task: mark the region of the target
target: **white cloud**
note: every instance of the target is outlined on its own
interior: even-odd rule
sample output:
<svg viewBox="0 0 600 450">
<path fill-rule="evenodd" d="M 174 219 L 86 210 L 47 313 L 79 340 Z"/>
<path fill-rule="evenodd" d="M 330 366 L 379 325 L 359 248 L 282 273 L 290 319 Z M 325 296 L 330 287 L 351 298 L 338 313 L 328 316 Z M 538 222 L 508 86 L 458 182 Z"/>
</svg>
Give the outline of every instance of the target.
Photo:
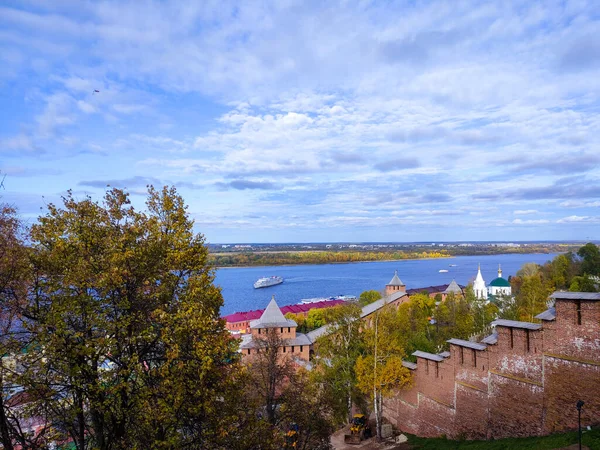
<svg viewBox="0 0 600 450">
<path fill-rule="evenodd" d="M 15 80 L 24 93 L 18 117 L 0 139 L 5 151 L 33 151 L 42 146 L 53 159 L 68 149 L 85 153 L 79 163 L 110 174 L 106 179 L 129 179 L 135 167 L 148 172 L 148 176 L 205 188 L 212 193 L 195 199 L 198 211 L 211 204 L 210 219 L 237 222 L 222 205 L 231 205 L 242 214 L 253 209 L 277 211 L 282 215 L 272 223 L 302 226 L 386 226 L 407 230 L 411 221 L 444 230 L 464 230 L 519 225 L 522 234 L 536 228 L 550 234 L 555 222 L 537 217 L 554 217 L 557 208 L 591 208 L 600 206 L 600 191 L 593 189 L 600 173 L 595 149 L 600 146 L 598 67 L 593 64 L 594 45 L 585 42 L 600 26 L 591 3 L 501 5 L 478 2 L 381 3 L 265 2 L 260 5 L 228 0 L 221 2 L 93 2 L 87 3 L 47 2 L 0 8 L 0 42 L 3 79 Z M 572 186 L 575 172 L 587 198 L 573 201 L 561 196 L 560 186 Z M 578 210 L 558 223 L 593 224 L 593 213 Z M 278 186 L 280 192 L 252 189 L 223 191 L 215 186 L 252 186 L 254 182 Z M 112 155 L 105 165 L 86 159 L 99 152 Z M 81 173 L 74 168 L 65 178 L 78 182 Z M 339 224 L 319 218 L 332 214 L 341 217 Z M 258 228 L 268 220 L 248 220 Z M 553 199 L 546 205 L 538 201 L 541 196 Z M 291 221 L 288 214 L 303 212 Z"/>
<path fill-rule="evenodd" d="M 565 217 L 561 219 L 557 220 L 557 223 L 562 224 L 593 224 L 600 223 L 600 217 L 587 216 L 583 216 L 571 215 L 572 216 Z"/>
<path fill-rule="evenodd" d="M 519 219 L 515 219 L 511 222 L 514 224 L 521 225 L 535 225 L 546 224 L 550 223 L 550 221 L 545 219 L 537 219 L 525 220 Z"/>
<path fill-rule="evenodd" d="M 37 149 L 30 137 L 24 134 L 19 134 L 19 135 L 6 139 L 0 140 L 0 151 L 15 151 L 32 152 L 36 152 Z"/>
<path fill-rule="evenodd" d="M 560 206 L 567 208 L 575 208 L 596 207 L 600 207 L 600 201 L 593 201 L 573 200 L 569 200 L 560 203 Z"/>
<path fill-rule="evenodd" d="M 77 103 L 78 108 L 85 113 L 90 114 L 96 112 L 96 107 L 82 100 L 78 100 Z"/>
</svg>

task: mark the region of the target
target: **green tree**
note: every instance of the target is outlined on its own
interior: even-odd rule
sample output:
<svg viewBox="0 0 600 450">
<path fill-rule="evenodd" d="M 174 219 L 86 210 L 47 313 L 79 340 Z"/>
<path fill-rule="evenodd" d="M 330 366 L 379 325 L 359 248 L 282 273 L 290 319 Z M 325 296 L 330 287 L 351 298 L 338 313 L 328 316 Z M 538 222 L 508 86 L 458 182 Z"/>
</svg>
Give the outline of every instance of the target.
<svg viewBox="0 0 600 450">
<path fill-rule="evenodd" d="M 89 198 L 77 201 L 70 192 L 63 199 L 63 206 L 48 205 L 48 212 L 31 229 L 32 263 L 35 277 L 26 311 L 37 347 L 43 349 L 43 358 L 31 351 L 26 360 L 22 383 L 35 393 L 39 410 L 50 412 L 55 431 L 65 439 L 71 438 L 77 449 L 180 448 L 190 440 L 206 448 L 213 442 L 215 422 L 221 421 L 222 392 L 228 388 L 228 374 L 232 369 L 234 347 L 219 316 L 222 299 L 219 289 L 213 285 L 214 274 L 207 262 L 207 252 L 202 235 L 195 235 L 183 201 L 173 188 L 155 189 L 149 186 L 146 213 L 136 211 L 131 205 L 127 193 L 115 188 L 107 192 L 101 204 Z"/>
<path fill-rule="evenodd" d="M 383 398 L 389 395 L 393 391 L 409 387 L 412 382 L 410 371 L 402 365 L 402 360 L 405 356 L 404 348 L 397 331 L 397 310 L 392 307 L 385 307 L 375 313 L 373 325 L 364 330 L 365 351 L 364 355 L 359 356 L 356 363 L 357 386 L 365 394 L 370 395 L 376 419 L 376 427 L 377 437 L 381 439 L 381 430 L 383 410 Z"/>
<path fill-rule="evenodd" d="M 544 284 L 541 273 L 538 272 L 532 275 L 526 275 L 522 277 L 522 281 L 518 292 L 515 297 L 516 302 L 519 313 L 520 320 L 527 321 L 532 321 L 534 316 L 542 312 L 546 309 L 547 300 L 551 290 L 548 286 Z"/>
<path fill-rule="evenodd" d="M 360 332 L 360 319 L 361 309 L 355 304 L 350 303 L 337 308 L 332 312 L 335 314 L 327 329 L 327 333 L 318 339 L 315 346 L 315 359 L 317 367 L 316 373 L 320 375 L 321 380 L 326 389 L 333 404 L 334 413 L 340 422 L 349 422 L 352 417 L 353 402 L 356 397 L 356 375 L 355 371 L 356 361 L 363 348 L 362 336 Z"/>
<path fill-rule="evenodd" d="M 369 290 L 361 293 L 359 299 L 359 305 L 361 306 L 365 306 L 378 300 L 382 298 L 381 294 L 379 291 L 375 290 Z"/>
<path fill-rule="evenodd" d="M 581 273 L 595 276 L 600 275 L 600 251 L 598 248 L 598 246 L 592 243 L 588 243 L 580 248 L 577 253 L 582 259 L 581 268 Z"/>
</svg>

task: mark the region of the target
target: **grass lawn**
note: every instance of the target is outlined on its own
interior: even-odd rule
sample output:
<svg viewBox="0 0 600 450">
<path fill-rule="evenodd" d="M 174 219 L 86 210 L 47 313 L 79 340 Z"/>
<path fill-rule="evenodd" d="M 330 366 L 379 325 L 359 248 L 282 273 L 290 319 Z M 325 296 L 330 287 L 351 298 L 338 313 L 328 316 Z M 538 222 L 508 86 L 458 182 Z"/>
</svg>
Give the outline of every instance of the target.
<svg viewBox="0 0 600 450">
<path fill-rule="evenodd" d="M 429 439 L 408 435 L 408 443 L 418 449 L 445 450 L 455 449 L 466 450 L 476 450 L 480 449 L 491 450 L 528 450 L 532 449 L 536 450 L 553 449 L 567 447 L 578 442 L 578 432 L 567 433 L 541 437 L 521 438 L 511 438 L 489 441 L 453 441 L 441 438 L 435 439 Z M 583 431 L 582 441 L 582 445 L 588 447 L 593 450 L 600 450 L 600 429 L 593 429 L 592 431 Z"/>
</svg>

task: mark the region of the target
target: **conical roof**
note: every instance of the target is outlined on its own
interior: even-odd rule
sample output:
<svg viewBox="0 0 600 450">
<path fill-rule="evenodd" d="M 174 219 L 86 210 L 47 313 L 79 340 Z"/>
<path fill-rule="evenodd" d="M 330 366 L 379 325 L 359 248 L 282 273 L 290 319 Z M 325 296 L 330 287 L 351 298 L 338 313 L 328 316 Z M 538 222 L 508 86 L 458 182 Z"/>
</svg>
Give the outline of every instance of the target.
<svg viewBox="0 0 600 450">
<path fill-rule="evenodd" d="M 474 289 L 477 289 L 479 287 L 485 289 L 485 281 L 484 281 L 481 273 L 480 266 L 478 266 L 478 272 L 476 276 L 476 278 L 473 285 L 474 287 Z"/>
<path fill-rule="evenodd" d="M 404 284 L 400 279 L 398 276 L 397 271 L 396 269 L 394 276 L 388 284 L 388 286 L 404 286 Z"/>
<path fill-rule="evenodd" d="M 452 280 L 451 282 L 445 290 L 444 293 L 447 294 L 451 293 L 460 294 L 462 293 L 462 290 L 455 280 Z"/>
<path fill-rule="evenodd" d="M 273 296 L 267 307 L 259 319 L 250 322 L 250 328 L 263 328 L 286 327 L 295 327 L 297 326 L 296 322 L 290 319 L 286 319 L 276 302 L 274 296 Z"/>
</svg>

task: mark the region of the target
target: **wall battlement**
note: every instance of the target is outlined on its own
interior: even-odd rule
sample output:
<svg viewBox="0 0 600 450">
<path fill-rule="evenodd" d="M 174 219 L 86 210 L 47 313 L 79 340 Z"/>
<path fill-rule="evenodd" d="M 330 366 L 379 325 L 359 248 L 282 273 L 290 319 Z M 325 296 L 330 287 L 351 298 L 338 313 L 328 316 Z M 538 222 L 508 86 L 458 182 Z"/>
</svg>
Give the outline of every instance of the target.
<svg viewBox="0 0 600 450">
<path fill-rule="evenodd" d="M 576 402 L 583 399 L 582 425 L 600 425 L 600 294 L 556 292 L 552 295 L 556 306 L 537 316 L 543 323 L 536 323 L 496 320 L 494 333 L 478 343 L 454 339 L 449 340 L 450 351 L 435 355 L 423 352 L 414 352 L 417 359 L 413 387 L 384 402 L 384 416 L 402 431 L 426 437 L 445 435 L 450 438 L 484 439 L 541 435 L 577 428 Z"/>
</svg>

